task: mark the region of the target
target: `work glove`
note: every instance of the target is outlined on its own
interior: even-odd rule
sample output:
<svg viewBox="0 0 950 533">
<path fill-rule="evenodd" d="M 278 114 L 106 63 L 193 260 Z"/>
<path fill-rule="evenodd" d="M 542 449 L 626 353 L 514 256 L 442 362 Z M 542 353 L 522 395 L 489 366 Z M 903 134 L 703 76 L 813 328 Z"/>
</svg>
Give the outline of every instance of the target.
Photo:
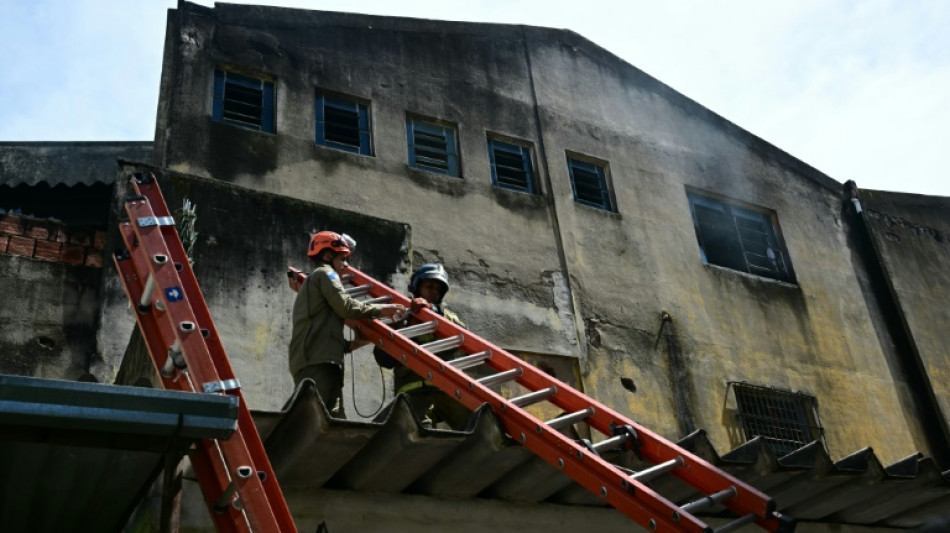
<svg viewBox="0 0 950 533">
<path fill-rule="evenodd" d="M 423 298 L 416 297 L 412 300 L 410 304 L 410 309 L 412 313 L 416 313 L 423 309 L 431 309 L 431 305 L 428 301 Z"/>
</svg>

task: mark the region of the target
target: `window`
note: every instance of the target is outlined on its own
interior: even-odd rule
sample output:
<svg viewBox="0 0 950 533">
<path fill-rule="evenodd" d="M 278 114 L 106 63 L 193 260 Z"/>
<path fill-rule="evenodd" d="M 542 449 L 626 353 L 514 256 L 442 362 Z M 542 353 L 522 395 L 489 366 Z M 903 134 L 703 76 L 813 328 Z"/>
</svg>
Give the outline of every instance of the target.
<svg viewBox="0 0 950 533">
<path fill-rule="evenodd" d="M 493 185 L 497 187 L 530 193 L 534 193 L 535 189 L 531 155 L 530 147 L 506 142 L 495 139 L 488 138 L 488 146 Z"/>
<path fill-rule="evenodd" d="M 214 78 L 213 119 L 219 121 L 265 132 L 274 132 L 274 87 L 273 82 L 247 76 L 224 70 L 217 69 Z"/>
<path fill-rule="evenodd" d="M 784 246 L 779 242 L 773 221 L 774 215 L 763 210 L 739 206 L 693 192 L 687 192 L 689 203 L 701 252 L 704 262 L 764 277 L 787 282 L 794 282 L 793 272 Z"/>
<path fill-rule="evenodd" d="M 435 123 L 419 119 L 407 119 L 407 132 L 409 156 L 409 166 L 415 168 L 457 177 L 459 176 L 459 164 L 458 151 L 456 139 L 457 131 L 455 127 Z"/>
<path fill-rule="evenodd" d="M 748 441 L 758 436 L 763 437 L 768 445 L 778 456 L 782 456 L 818 439 L 822 434 L 823 430 L 818 422 L 816 397 L 805 394 L 742 383 L 730 382 L 735 394 L 737 409 L 736 415 L 740 421 Z"/>
<path fill-rule="evenodd" d="M 367 155 L 371 155 L 371 147 L 368 109 L 366 104 L 342 97 L 319 93 L 316 98 L 315 108 L 316 120 L 316 144 L 346 151 Z"/>
<path fill-rule="evenodd" d="M 606 166 L 574 158 L 569 156 L 568 163 L 573 193 L 575 202 L 609 211 L 613 210 L 610 193 L 608 188 Z"/>
</svg>

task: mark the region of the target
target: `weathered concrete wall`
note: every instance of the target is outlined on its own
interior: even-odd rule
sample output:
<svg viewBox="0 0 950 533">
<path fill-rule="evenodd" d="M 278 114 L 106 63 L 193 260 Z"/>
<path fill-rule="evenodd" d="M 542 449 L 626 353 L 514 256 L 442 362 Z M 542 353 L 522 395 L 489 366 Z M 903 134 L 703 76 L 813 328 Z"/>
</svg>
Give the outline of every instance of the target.
<svg viewBox="0 0 950 533">
<path fill-rule="evenodd" d="M 311 231 L 330 229 L 347 232 L 357 240 L 358 247 L 350 262 L 357 268 L 385 281 L 405 283 L 410 229 L 402 224 L 244 188 L 223 182 L 168 172 L 160 174 L 159 181 L 170 210 L 175 213 L 186 198 L 196 205 L 198 239 L 193 253 L 195 275 L 207 302 L 217 330 L 250 406 L 256 409 L 279 409 L 290 395 L 292 383 L 287 366 L 287 350 L 291 329 L 291 311 L 295 294 L 288 286 L 285 274 L 288 264 L 309 271 L 306 249 Z M 126 348 L 134 321 L 127 308 L 127 301 L 116 276 L 110 278 L 100 334 L 100 346 L 114 378 Z M 378 376 L 366 376 L 370 384 L 357 386 L 357 402 L 366 413 L 366 405 L 378 404 Z M 355 354 L 361 363 L 373 362 L 369 354 Z M 346 399 L 352 405 L 348 374 Z M 122 170 L 126 174 L 140 168 L 129 166 Z M 365 365 L 359 364 L 356 368 L 358 375 Z"/>
<path fill-rule="evenodd" d="M 892 461 L 915 449 L 905 412 L 901 410 L 889 370 L 874 335 L 841 227 L 838 187 L 832 180 L 730 124 L 572 34 L 533 28 L 529 33 L 533 69 L 554 196 L 572 280 L 590 337 L 601 344 L 591 349 L 587 388 L 610 405 L 625 405 L 635 418 L 672 437 L 702 426 L 723 449 L 743 442 L 727 390 L 727 381 L 743 381 L 805 392 L 818 398 L 828 448 L 833 455 L 843 455 L 866 443 Z M 797 275 L 797 284 L 782 283 L 703 264 L 685 194 L 689 186 L 774 210 Z M 608 160 L 619 208 L 616 214 L 574 205 L 564 158 L 567 150 Z M 618 387 L 619 376 L 630 376 L 639 387 L 635 396 Z M 659 342 L 662 310 L 673 316 Z M 854 424 L 854 420 L 878 420 L 880 424 Z"/>
<path fill-rule="evenodd" d="M 537 132 L 523 43 L 518 28 L 485 26 L 458 39 L 466 25 L 379 18 L 380 25 L 355 15 L 218 5 L 213 17 L 183 16 L 180 28 L 170 29 L 179 36 L 178 77 L 163 85 L 162 99 L 173 96 L 166 129 L 155 136 L 168 139 L 162 156 L 168 167 L 261 190 L 409 223 L 413 228 L 413 262 L 442 261 L 455 280 L 447 302 L 482 333 L 515 349 L 576 356 L 579 351 L 571 308 L 546 198 L 492 188 L 487 156 L 486 131 L 536 142 Z M 236 66 L 276 75 L 277 135 L 256 132 L 211 121 L 209 91 L 215 66 Z M 338 91 L 371 100 L 375 155 L 369 158 L 314 145 L 314 88 Z M 457 122 L 463 169 L 462 180 L 407 168 L 406 112 Z M 276 31 L 256 29 L 270 25 L 283 27 Z"/>
<path fill-rule="evenodd" d="M 816 395 L 827 446 L 835 458 L 871 444 L 885 462 L 900 459 L 917 449 L 919 440 L 877 339 L 840 214 L 838 183 L 705 109 L 571 32 L 526 27 L 451 23 L 239 6 L 217 5 L 215 9 L 187 8 L 172 16 L 163 84 L 157 139 L 164 140 L 159 158 L 171 168 L 268 192 L 359 211 L 413 226 L 413 261 L 443 261 L 456 280 L 448 301 L 474 330 L 509 349 L 580 358 L 585 390 L 671 438 L 701 426 L 722 450 L 743 442 L 726 383 L 739 380 Z M 703 264 L 685 195 L 688 186 L 775 211 L 798 281 L 781 283 Z M 216 67 L 232 67 L 275 78 L 277 134 L 265 134 L 211 121 L 211 77 Z M 374 156 L 353 155 L 314 145 L 314 92 L 319 89 L 338 91 L 371 101 Z M 462 179 L 408 169 L 405 124 L 407 112 L 458 123 Z M 485 143 L 488 132 L 524 139 L 533 145 L 542 195 L 531 196 L 492 188 Z M 617 201 L 616 214 L 579 206 L 573 201 L 565 152 L 607 160 Z M 634 395 L 619 387 L 619 377 L 630 377 L 638 388 Z M 663 326 L 661 311 L 668 311 L 673 321 Z"/>
<path fill-rule="evenodd" d="M 96 356 L 95 334 L 98 326 L 99 294 L 102 269 L 82 266 L 75 266 L 10 255 L 0 255 L 0 292 L 3 296 L 3 303 L 0 307 L 0 373 L 48 378 L 76 380 L 88 373 Z"/>
<path fill-rule="evenodd" d="M 900 319 L 911 340 L 911 363 L 919 368 L 923 382 L 919 394 L 931 394 L 938 419 L 929 422 L 938 425 L 944 435 L 950 435 L 950 359 L 948 356 L 950 313 L 948 298 L 950 292 L 950 198 L 943 198 L 876 191 L 863 191 L 860 196 L 865 206 L 864 218 L 871 233 L 875 249 L 885 270 L 890 289 L 899 307 Z"/>
</svg>

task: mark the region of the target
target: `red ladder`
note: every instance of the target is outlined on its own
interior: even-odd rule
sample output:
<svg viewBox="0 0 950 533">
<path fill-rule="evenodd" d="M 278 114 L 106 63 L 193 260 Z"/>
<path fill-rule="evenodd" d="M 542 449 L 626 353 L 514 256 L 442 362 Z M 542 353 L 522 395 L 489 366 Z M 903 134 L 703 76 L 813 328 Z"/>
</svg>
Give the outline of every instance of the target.
<svg viewBox="0 0 950 533">
<path fill-rule="evenodd" d="M 420 323 L 394 330 L 389 320 L 346 321 L 348 326 L 470 409 L 489 404 L 511 437 L 608 503 L 651 531 L 724 533 L 753 522 L 767 530 L 785 533 L 795 531 L 795 520 L 777 513 L 772 499 L 707 462 L 468 331 L 454 324 L 431 310 L 424 309 L 414 315 Z M 409 299 L 351 266 L 343 279 L 351 296 L 375 303 L 392 302 L 410 306 Z M 706 496 L 681 506 L 675 505 L 645 484 L 663 473 L 675 476 Z M 654 465 L 631 475 L 602 458 L 599 453 L 611 449 L 630 449 Z M 724 505 L 739 517 L 715 529 L 700 521 L 692 513 L 712 508 L 718 504 Z M 571 439 L 557 430 L 578 422 L 584 422 L 604 435 L 604 439 L 594 444 Z M 544 400 L 569 413 L 545 422 L 523 409 Z M 508 400 L 490 388 L 506 382 L 516 382 L 530 392 Z M 494 370 L 494 374 L 475 379 L 462 370 L 483 364 Z M 291 288 L 298 292 L 307 275 L 291 267 L 288 273 Z M 437 353 L 460 349 L 467 355 L 448 361 L 441 359 Z M 414 343 L 413 338 L 435 332 L 437 340 L 423 344 Z"/>
<path fill-rule="evenodd" d="M 230 365 L 168 209 L 152 173 L 135 173 L 129 181 L 137 196 L 126 200 L 125 208 L 130 220 L 119 225 L 126 249 L 116 254 L 114 259 L 149 353 L 166 389 L 215 394 L 226 394 L 239 397 L 239 412 L 236 432 L 227 440 L 204 440 L 196 451 L 189 455 L 215 526 L 219 532 L 295 532 L 295 526 L 241 391 Z"/>
</svg>

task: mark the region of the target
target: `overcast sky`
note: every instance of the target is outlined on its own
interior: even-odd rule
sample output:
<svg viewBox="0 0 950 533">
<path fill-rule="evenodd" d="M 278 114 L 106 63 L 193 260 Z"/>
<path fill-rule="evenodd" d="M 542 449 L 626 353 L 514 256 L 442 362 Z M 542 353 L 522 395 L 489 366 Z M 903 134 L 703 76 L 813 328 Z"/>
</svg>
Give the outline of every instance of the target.
<svg viewBox="0 0 950 533">
<path fill-rule="evenodd" d="M 804 0 L 651 0 L 603 1 L 520 0 L 412 1 L 258 0 L 245 3 L 439 19 L 524 24 L 571 29 L 736 124 L 842 182 L 853 178 L 861 188 L 950 196 L 947 146 L 950 136 L 950 0 L 878 0 L 856 1 Z M 153 137 L 167 8 L 178 4 L 173 0 L 0 0 L 0 141 L 69 140 L 149 140 Z"/>
</svg>

